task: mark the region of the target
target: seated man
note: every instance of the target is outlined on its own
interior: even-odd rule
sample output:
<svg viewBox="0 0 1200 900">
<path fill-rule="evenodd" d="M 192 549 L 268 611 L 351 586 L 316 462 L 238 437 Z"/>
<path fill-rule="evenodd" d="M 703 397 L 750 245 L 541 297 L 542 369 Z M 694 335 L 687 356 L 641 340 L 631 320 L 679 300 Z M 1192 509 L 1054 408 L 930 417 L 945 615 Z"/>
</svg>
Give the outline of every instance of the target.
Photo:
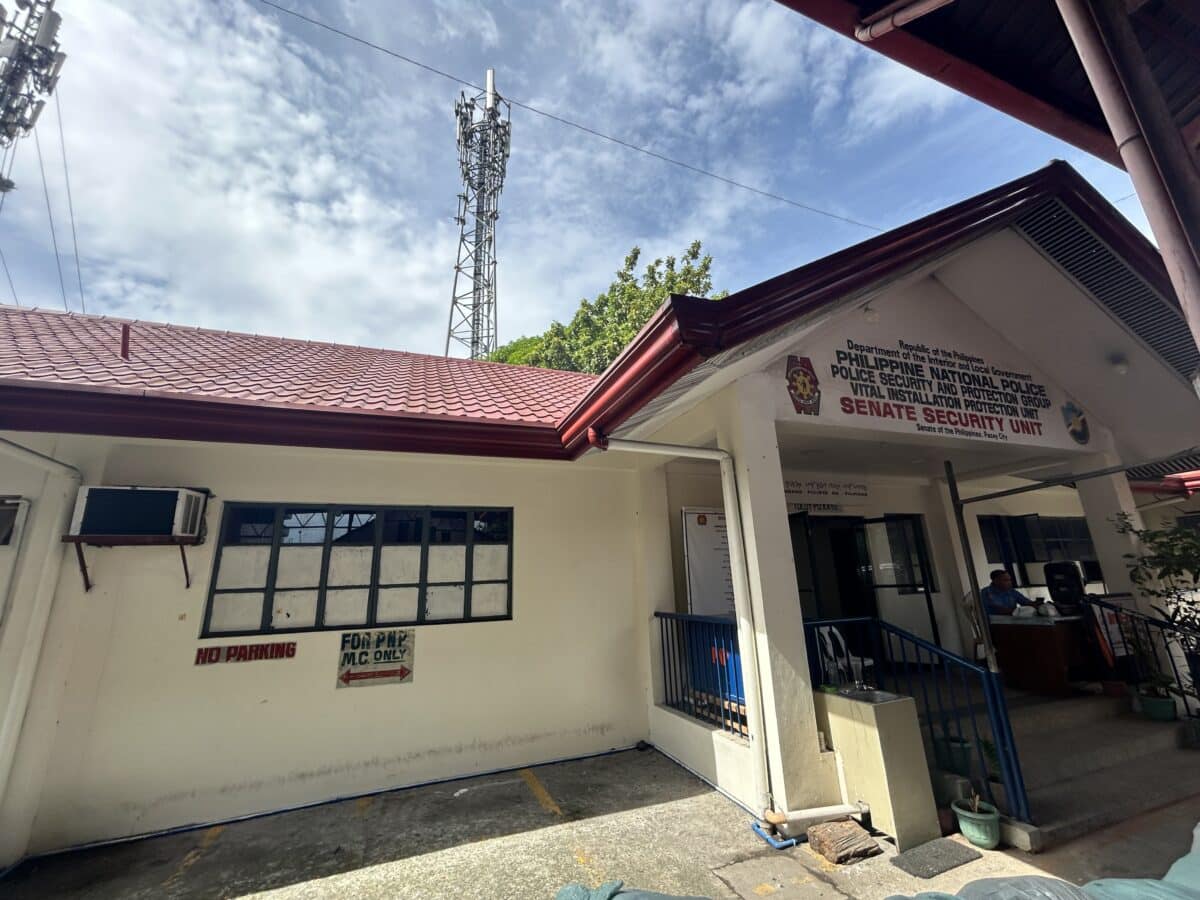
<svg viewBox="0 0 1200 900">
<path fill-rule="evenodd" d="M 984 606 L 990 616 L 999 615 L 1012 615 L 1017 606 L 1037 606 L 1038 604 L 1028 598 L 1014 588 L 1012 576 L 1004 569 L 997 569 L 990 573 L 991 584 L 982 590 L 981 597 Z"/>
</svg>

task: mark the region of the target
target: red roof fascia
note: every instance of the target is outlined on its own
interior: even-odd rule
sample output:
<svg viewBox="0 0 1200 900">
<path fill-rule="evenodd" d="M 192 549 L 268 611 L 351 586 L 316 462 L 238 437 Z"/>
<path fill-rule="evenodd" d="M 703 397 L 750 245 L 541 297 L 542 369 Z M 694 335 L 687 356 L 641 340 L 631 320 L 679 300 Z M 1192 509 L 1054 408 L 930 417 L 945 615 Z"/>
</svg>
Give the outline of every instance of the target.
<svg viewBox="0 0 1200 900">
<path fill-rule="evenodd" d="M 0 421 L 5 429 L 200 441 L 424 453 L 437 453 L 561 460 L 568 458 L 554 426 L 397 414 L 390 415 L 349 409 L 337 411 L 154 395 L 135 396 L 122 392 L 64 388 L 47 388 L 0 384 Z"/>
<path fill-rule="evenodd" d="M 919 38 L 901 27 L 870 42 L 866 46 L 979 101 L 1076 146 L 1120 168 L 1124 165 L 1109 132 L 1099 130 L 965 60 Z M 855 27 L 859 24 L 859 6 L 850 0 L 776 0 L 784 5 L 859 43 L 854 36 Z"/>
<path fill-rule="evenodd" d="M 674 297 L 661 307 L 560 425 L 559 431 L 564 449 L 574 459 L 588 450 L 588 429 L 594 427 L 605 433 L 611 432 L 635 412 L 701 362 L 702 355 L 681 339 L 675 302 L 680 298 Z M 712 301 L 697 301 L 713 306 L 720 305 Z"/>
</svg>

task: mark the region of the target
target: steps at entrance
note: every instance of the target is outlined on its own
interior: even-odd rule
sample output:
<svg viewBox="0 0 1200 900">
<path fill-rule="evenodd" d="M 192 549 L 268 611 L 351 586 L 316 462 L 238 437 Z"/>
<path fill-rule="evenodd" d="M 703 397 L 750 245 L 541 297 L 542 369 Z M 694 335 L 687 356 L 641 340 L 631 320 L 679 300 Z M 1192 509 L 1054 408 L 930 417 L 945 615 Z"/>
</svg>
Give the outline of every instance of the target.
<svg viewBox="0 0 1200 900">
<path fill-rule="evenodd" d="M 1129 712 L 1108 718 L 1086 720 L 1046 730 L 1016 734 L 1016 740 L 1027 790 L 1031 791 L 1119 766 L 1138 766 L 1140 758 L 1180 748 L 1179 725 L 1153 722 Z M 1200 769 L 1200 753 L 1193 756 L 1193 765 Z"/>
<path fill-rule="evenodd" d="M 1036 737 L 1047 732 L 1081 727 L 1091 723 L 1107 720 L 1122 716 L 1130 711 L 1130 700 L 1126 698 L 1114 698 L 1097 696 L 1045 701 L 1023 702 L 1019 700 L 1009 699 L 1009 718 L 1013 733 L 1019 744 L 1022 737 L 1028 735 Z"/>
<path fill-rule="evenodd" d="M 1200 795 L 1200 751 L 1188 749 L 1169 749 L 1147 754 L 1131 761 L 1105 768 L 1029 791 L 1030 807 L 1037 822 L 1035 848 L 1044 849 L 1192 796 Z"/>
<path fill-rule="evenodd" d="M 1009 695 L 1009 714 L 1035 828 L 1025 833 L 1031 849 L 1042 850 L 1140 814 L 1200 794 L 1200 751 L 1183 746 L 1184 724 L 1153 722 L 1131 711 L 1131 699 L 1088 696 L 1049 700 L 1028 695 Z"/>
</svg>

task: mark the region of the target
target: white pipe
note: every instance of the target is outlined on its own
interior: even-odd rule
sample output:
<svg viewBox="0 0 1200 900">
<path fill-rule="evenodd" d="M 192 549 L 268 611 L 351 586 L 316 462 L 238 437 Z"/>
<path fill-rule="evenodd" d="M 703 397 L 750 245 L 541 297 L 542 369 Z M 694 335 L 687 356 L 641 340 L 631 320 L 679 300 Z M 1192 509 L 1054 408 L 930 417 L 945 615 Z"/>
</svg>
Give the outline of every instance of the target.
<svg viewBox="0 0 1200 900">
<path fill-rule="evenodd" d="M 2 806 L 14 764 L 22 725 L 25 720 L 51 612 L 63 548 L 52 520 L 48 525 L 44 545 L 44 554 L 33 592 L 33 607 L 20 650 L 11 691 L 0 724 L 0 806 Z M 62 502 L 56 514 L 61 519 L 72 507 L 83 475 L 77 468 L 0 437 L 0 453 L 41 468 L 54 479 L 61 479 Z M 22 575 L 32 547 L 28 542 L 19 550 L 13 576 L 14 580 Z M 38 501 L 44 504 L 52 493 L 52 482 L 48 481 Z"/>
<path fill-rule="evenodd" d="M 870 42 L 954 1 L 952 0 L 916 0 L 880 17 L 869 19 L 859 24 L 855 30 L 855 38 L 862 42 Z"/>
<path fill-rule="evenodd" d="M 749 589 L 749 579 L 733 456 L 724 450 L 610 438 L 596 444 L 606 450 L 717 461 L 720 466 L 723 502 L 730 555 L 731 573 L 742 665 L 748 719 L 752 726 L 751 741 L 757 745 L 754 761 L 754 782 L 762 816 L 773 810 L 774 802 L 771 786 L 755 626 Z"/>
<path fill-rule="evenodd" d="M 486 95 L 485 108 L 491 110 L 495 105 L 494 69 L 488 68 L 486 74 Z"/>
<path fill-rule="evenodd" d="M 56 475 L 68 475 L 82 482 L 82 472 L 75 467 L 46 455 L 4 438 L 0 438 L 0 453 L 17 459 L 22 462 L 30 464 Z"/>
</svg>

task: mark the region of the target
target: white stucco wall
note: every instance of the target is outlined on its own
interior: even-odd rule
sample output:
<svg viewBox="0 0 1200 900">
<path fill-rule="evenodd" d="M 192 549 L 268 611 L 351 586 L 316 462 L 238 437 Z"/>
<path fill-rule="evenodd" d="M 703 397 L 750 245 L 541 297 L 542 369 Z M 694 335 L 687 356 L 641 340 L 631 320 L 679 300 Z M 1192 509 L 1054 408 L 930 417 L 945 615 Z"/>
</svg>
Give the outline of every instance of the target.
<svg viewBox="0 0 1200 900">
<path fill-rule="evenodd" d="M 39 784 L 27 853 L 438 779 L 630 746 L 648 735 L 648 610 L 637 584 L 670 578 L 665 548 L 635 551 L 638 496 L 637 474 L 611 459 L 563 464 L 160 442 L 128 443 L 91 438 L 88 453 L 103 451 L 102 483 L 202 486 L 216 493 L 207 513 L 209 541 L 188 551 L 195 583 L 186 591 L 175 548 L 86 549 L 95 588 L 85 595 L 73 555 L 64 560 L 47 642 L 13 778 Z M 339 632 L 290 635 L 298 644 L 295 658 L 202 666 L 193 664 L 198 647 L 281 638 L 199 639 L 223 500 L 514 507 L 513 621 L 417 626 L 414 682 L 336 690 Z M 22 472 L 0 464 L 0 493 L 36 491 Z M 4 805 L 0 822 L 19 827 L 22 811 Z"/>
</svg>

